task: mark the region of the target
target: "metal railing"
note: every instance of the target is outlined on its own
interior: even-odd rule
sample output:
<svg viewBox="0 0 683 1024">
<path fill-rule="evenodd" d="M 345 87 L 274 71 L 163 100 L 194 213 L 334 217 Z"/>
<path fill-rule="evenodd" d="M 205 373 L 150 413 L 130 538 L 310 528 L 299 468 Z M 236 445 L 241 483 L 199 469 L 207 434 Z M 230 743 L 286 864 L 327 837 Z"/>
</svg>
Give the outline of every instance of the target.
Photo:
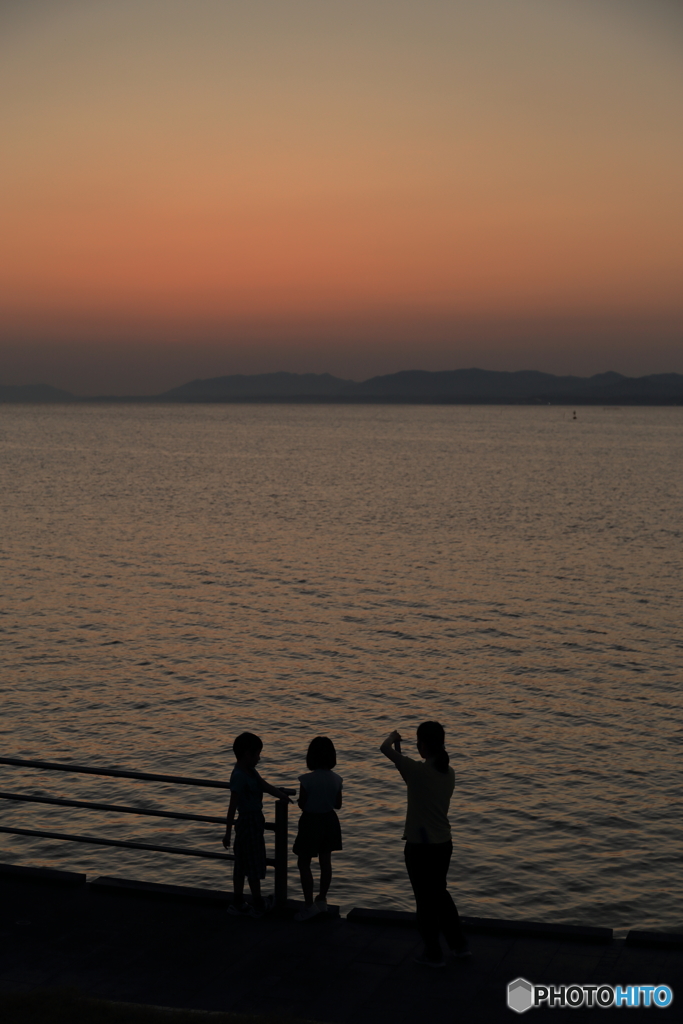
<svg viewBox="0 0 683 1024">
<path fill-rule="evenodd" d="M 205 779 L 40 761 L 0 757 L 0 765 L 128 779 L 230 790 L 227 782 Z M 1 825 L 0 833 L 20 835 L 29 837 L 76 842 L 159 853 L 198 857 L 211 860 L 234 861 L 234 854 L 216 852 L 198 849 L 145 843 L 131 840 L 120 840 L 50 831 L 21 828 Z M 166 810 L 157 810 L 140 807 L 0 791 L 0 799 L 26 803 L 34 803 L 199 822 L 225 825 L 225 817 Z M 277 800 L 275 804 L 275 822 L 265 822 L 265 828 L 275 833 L 274 857 L 266 859 L 266 864 L 274 869 L 274 892 L 276 905 L 287 901 L 287 878 L 288 814 L 286 801 Z"/>
</svg>

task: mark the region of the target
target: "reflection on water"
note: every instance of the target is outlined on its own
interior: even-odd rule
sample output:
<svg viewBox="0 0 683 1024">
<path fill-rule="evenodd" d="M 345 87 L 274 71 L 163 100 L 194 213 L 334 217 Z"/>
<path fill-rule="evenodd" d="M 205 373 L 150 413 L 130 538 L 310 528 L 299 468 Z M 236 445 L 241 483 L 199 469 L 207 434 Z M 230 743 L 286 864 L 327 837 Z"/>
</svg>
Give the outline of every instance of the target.
<svg viewBox="0 0 683 1024">
<path fill-rule="evenodd" d="M 335 856 L 333 898 L 344 905 L 411 907 L 400 842 L 404 793 L 398 774 L 377 750 L 394 725 L 407 735 L 426 717 L 444 722 L 457 780 L 451 815 L 455 849 L 451 885 L 462 913 L 637 927 L 681 926 L 681 784 L 677 758 L 683 733 L 680 632 L 680 477 L 683 411 L 678 409 L 581 410 L 577 421 L 563 408 L 192 406 L 117 406 L 0 407 L 3 713 L 2 754 L 221 778 L 229 776 L 233 736 L 247 728 L 265 739 L 262 774 L 274 783 L 296 785 L 310 737 L 320 732 L 334 738 L 345 783 L 344 852 Z M 211 862 L 0 836 L 1 858 L 181 883 L 224 886 L 225 867 Z M 221 827 L 0 802 L 3 823 L 220 849 Z M 222 793 L 0 768 L 0 788 L 221 814 L 226 801 Z"/>
</svg>

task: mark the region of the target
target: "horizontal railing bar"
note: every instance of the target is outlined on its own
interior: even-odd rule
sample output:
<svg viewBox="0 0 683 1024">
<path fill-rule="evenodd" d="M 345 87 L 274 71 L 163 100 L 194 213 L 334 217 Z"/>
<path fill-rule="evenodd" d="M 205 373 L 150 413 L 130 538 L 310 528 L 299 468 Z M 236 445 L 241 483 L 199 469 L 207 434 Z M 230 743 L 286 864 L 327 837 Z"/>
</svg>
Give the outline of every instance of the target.
<svg viewBox="0 0 683 1024">
<path fill-rule="evenodd" d="M 38 796 L 0 791 L 0 798 L 23 802 L 31 802 L 98 810 L 104 810 L 123 813 L 131 813 L 149 816 L 214 823 L 224 825 L 226 820 L 225 816 L 196 815 L 184 812 L 165 811 L 119 805 L 114 805 L 97 802 L 71 800 L 64 798 Z M 264 827 L 270 831 L 275 831 L 275 823 L 265 822 Z"/>
<path fill-rule="evenodd" d="M 129 771 L 114 769 L 104 769 L 92 767 L 35 760 L 26 760 L 0 757 L 0 764 L 49 770 L 66 771 L 86 774 L 160 782 L 185 785 L 192 785 L 230 790 L 229 783 L 215 780 Z"/>
<path fill-rule="evenodd" d="M 230 861 L 234 860 L 234 854 L 223 854 L 189 848 L 182 848 L 148 844 L 124 840 L 113 840 L 97 837 L 68 834 L 38 830 L 33 830 L 0 826 L 0 833 L 20 835 L 31 837 L 78 842 L 90 844 L 122 848 L 136 849 L 141 851 L 196 856 L 207 859 Z M 266 864 L 275 867 L 274 859 L 266 858 Z"/>
</svg>

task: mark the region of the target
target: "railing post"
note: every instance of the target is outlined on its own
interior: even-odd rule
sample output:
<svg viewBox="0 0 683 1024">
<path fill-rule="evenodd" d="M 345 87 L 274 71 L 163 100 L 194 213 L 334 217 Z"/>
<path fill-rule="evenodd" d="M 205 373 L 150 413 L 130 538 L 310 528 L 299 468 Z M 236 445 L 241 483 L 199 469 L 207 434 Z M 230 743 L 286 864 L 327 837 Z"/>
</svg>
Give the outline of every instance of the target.
<svg viewBox="0 0 683 1024">
<path fill-rule="evenodd" d="M 275 862 L 274 873 L 274 893 L 276 906 L 284 906 L 287 900 L 288 876 L 288 808 L 286 800 L 277 800 L 275 806 L 275 849 L 274 858 Z"/>
</svg>

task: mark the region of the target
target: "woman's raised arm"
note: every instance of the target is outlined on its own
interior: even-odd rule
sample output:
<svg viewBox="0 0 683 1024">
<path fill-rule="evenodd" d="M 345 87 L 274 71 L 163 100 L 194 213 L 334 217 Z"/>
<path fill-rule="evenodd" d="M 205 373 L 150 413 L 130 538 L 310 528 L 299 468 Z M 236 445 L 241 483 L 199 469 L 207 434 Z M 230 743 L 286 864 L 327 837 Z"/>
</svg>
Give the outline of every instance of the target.
<svg viewBox="0 0 683 1024">
<path fill-rule="evenodd" d="M 380 751 L 389 759 L 396 764 L 400 755 L 400 749 L 401 737 L 398 731 L 394 729 L 383 742 L 380 747 Z"/>
</svg>

